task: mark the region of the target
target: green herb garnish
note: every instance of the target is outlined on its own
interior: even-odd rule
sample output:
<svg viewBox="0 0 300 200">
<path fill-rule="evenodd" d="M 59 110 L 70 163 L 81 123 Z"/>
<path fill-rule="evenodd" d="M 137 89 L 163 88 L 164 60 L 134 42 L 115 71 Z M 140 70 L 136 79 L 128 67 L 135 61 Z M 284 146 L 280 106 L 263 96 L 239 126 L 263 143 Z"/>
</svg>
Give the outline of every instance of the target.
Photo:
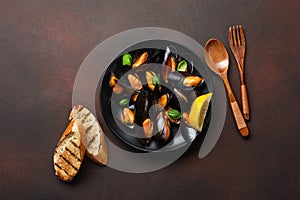
<svg viewBox="0 0 300 200">
<path fill-rule="evenodd" d="M 125 98 L 121 100 L 120 100 L 119 104 L 120 106 L 124 106 L 129 104 L 129 100 Z"/>
<path fill-rule="evenodd" d="M 158 76 L 156 75 L 155 74 L 152 78 L 152 84 L 155 85 L 160 86 L 160 81 Z"/>
<path fill-rule="evenodd" d="M 132 64 L 132 58 L 130 54 L 129 53 L 125 53 L 122 58 L 122 63 L 124 67 L 126 65 L 131 66 Z"/>
<path fill-rule="evenodd" d="M 182 115 L 181 114 L 178 110 L 173 109 L 169 109 L 171 110 L 167 110 L 169 111 L 167 112 L 169 117 L 175 120 L 176 120 L 180 119 Z"/>
<path fill-rule="evenodd" d="M 178 65 L 177 70 L 178 71 L 182 72 L 186 72 L 187 70 L 187 62 L 185 60 L 181 60 Z"/>
</svg>

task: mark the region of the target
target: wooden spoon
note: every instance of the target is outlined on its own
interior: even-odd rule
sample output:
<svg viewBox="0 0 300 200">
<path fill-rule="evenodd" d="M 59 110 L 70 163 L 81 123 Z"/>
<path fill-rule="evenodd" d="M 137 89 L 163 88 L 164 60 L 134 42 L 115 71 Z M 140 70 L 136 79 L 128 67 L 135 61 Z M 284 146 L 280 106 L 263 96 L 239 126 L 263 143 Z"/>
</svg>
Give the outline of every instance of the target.
<svg viewBox="0 0 300 200">
<path fill-rule="evenodd" d="M 218 40 L 214 38 L 213 38 L 209 40 L 208 40 L 205 46 L 205 59 L 209 67 L 217 74 L 221 77 L 223 81 L 226 88 L 231 107 L 235 120 L 237 127 L 239 130 L 240 134 L 244 137 L 248 136 L 249 132 L 246 124 L 240 109 L 232 91 L 230 84 L 227 77 L 227 73 L 229 65 L 229 57 L 226 49 L 222 43 Z"/>
</svg>

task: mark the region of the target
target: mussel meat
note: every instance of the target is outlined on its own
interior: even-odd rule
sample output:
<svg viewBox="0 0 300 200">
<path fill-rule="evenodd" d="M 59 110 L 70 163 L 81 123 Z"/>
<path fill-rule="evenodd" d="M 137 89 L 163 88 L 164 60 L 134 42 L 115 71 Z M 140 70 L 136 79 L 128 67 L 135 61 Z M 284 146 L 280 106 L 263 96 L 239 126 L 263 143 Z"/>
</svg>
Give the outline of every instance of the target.
<svg viewBox="0 0 300 200">
<path fill-rule="evenodd" d="M 118 78 L 114 75 L 116 74 L 112 73 L 111 74 L 109 82 L 110 87 L 114 87 L 118 81 Z"/>
<path fill-rule="evenodd" d="M 168 105 L 170 95 L 167 93 L 163 95 L 159 98 L 157 104 L 158 102 L 158 107 L 160 110 L 166 107 L 167 103 Z"/>
<path fill-rule="evenodd" d="M 119 94 L 123 91 L 123 87 L 118 84 L 118 80 L 119 80 L 115 75 L 113 72 L 110 77 L 109 84 L 112 89 L 114 93 Z"/>
<path fill-rule="evenodd" d="M 153 82 L 153 77 L 157 77 L 157 75 L 152 71 L 149 72 L 148 70 L 146 73 L 146 78 L 148 86 L 150 89 L 150 90 L 154 91 L 156 83 L 155 85 Z"/>
<path fill-rule="evenodd" d="M 129 74 L 128 76 L 128 80 L 132 88 L 136 90 L 141 90 L 143 86 L 142 85 L 141 81 L 137 74 Z"/>
<path fill-rule="evenodd" d="M 184 78 L 183 81 L 183 85 L 187 86 L 188 87 L 194 87 L 198 85 L 203 82 L 203 78 L 202 78 L 198 76 L 188 76 Z"/>
<path fill-rule="evenodd" d="M 133 103 L 135 103 L 137 99 L 138 95 L 139 94 L 135 93 L 130 97 L 132 98 L 130 98 Z"/>
<path fill-rule="evenodd" d="M 170 67 L 171 67 L 172 71 L 172 72 L 176 71 L 176 63 L 174 57 L 170 55 L 168 58 L 166 65 Z"/>
<path fill-rule="evenodd" d="M 139 57 L 135 59 L 134 64 L 133 62 L 132 67 L 133 69 L 138 67 L 147 61 L 148 55 L 147 51 L 146 53 L 145 51 L 144 53 L 139 56 Z"/>
<path fill-rule="evenodd" d="M 150 118 L 146 118 L 148 119 L 145 119 L 142 125 L 143 127 L 144 133 L 146 138 L 146 142 L 147 144 L 150 140 L 152 136 L 153 130 L 153 122 L 151 122 Z"/>
<path fill-rule="evenodd" d="M 134 122 L 135 117 L 133 111 L 128 108 L 123 108 L 122 112 L 121 113 L 121 119 L 124 124 L 128 125 L 132 125 Z"/>
</svg>

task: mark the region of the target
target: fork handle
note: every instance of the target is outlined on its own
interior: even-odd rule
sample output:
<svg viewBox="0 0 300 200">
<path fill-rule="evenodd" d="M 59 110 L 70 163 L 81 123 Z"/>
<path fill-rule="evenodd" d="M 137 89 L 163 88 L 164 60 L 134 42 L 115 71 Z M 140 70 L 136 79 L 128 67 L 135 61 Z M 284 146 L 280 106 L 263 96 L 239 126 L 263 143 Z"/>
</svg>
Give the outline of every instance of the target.
<svg viewBox="0 0 300 200">
<path fill-rule="evenodd" d="M 245 84 L 243 84 L 241 85 L 241 89 L 242 105 L 243 113 L 245 120 L 249 120 L 250 117 L 249 112 L 249 105 L 248 98 L 247 89 Z"/>
</svg>

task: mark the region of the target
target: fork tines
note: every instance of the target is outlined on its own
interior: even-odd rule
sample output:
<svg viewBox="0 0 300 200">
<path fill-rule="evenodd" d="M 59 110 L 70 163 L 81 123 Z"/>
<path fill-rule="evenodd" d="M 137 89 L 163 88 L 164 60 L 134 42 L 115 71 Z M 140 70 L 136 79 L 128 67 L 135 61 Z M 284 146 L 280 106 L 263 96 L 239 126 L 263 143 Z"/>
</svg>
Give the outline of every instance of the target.
<svg viewBox="0 0 300 200">
<path fill-rule="evenodd" d="M 235 46 L 245 46 L 245 39 L 243 30 L 241 25 L 239 25 L 235 26 L 229 27 L 229 32 L 228 36 L 229 36 L 228 38 L 230 45 Z"/>
</svg>

